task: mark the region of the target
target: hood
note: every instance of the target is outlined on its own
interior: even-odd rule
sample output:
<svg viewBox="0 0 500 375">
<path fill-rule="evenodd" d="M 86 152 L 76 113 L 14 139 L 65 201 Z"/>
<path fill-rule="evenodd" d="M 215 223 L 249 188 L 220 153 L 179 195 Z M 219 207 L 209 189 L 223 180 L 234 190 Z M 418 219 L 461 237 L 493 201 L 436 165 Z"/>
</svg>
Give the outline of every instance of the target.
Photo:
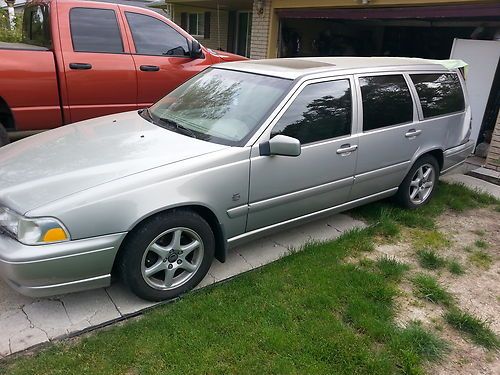
<svg viewBox="0 0 500 375">
<path fill-rule="evenodd" d="M 134 111 L 85 121 L 42 133 L 11 144 L 0 149 L 0 203 L 23 214 L 33 209 L 80 191 L 136 173 L 217 151 L 228 147 L 222 145 L 206 142 L 167 130 L 149 122 Z"/>
<path fill-rule="evenodd" d="M 210 52 L 215 56 L 221 59 L 222 61 L 220 62 L 227 62 L 238 61 L 249 60 L 247 57 L 227 52 L 218 50 L 209 49 Z"/>
</svg>

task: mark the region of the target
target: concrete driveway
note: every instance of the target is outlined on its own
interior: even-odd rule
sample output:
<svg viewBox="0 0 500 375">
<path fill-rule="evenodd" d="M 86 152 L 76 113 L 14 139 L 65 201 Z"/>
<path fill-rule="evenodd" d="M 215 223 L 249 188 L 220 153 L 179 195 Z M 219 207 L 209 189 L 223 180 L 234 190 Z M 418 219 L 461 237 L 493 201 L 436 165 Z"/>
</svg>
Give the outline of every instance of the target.
<svg viewBox="0 0 500 375">
<path fill-rule="evenodd" d="M 108 288 L 59 296 L 51 298 L 33 299 L 19 295 L 0 281 L 0 359 L 15 353 L 49 341 L 71 336 L 133 316 L 156 305 L 135 297 L 120 284 L 115 284 Z M 362 222 L 353 219 L 346 215 L 339 214 L 267 237 L 230 251 L 225 265 L 215 261 L 206 277 L 198 287 L 201 288 L 272 262 L 286 255 L 291 248 L 298 249 L 309 241 L 323 241 L 335 239 L 347 230 L 365 226 Z"/>
</svg>

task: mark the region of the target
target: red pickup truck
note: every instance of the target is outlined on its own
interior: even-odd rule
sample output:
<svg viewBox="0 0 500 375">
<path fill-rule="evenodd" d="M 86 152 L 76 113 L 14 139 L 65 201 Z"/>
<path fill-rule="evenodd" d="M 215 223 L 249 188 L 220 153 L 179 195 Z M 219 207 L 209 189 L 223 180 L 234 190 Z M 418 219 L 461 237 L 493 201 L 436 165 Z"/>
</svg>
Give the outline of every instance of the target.
<svg viewBox="0 0 500 375">
<path fill-rule="evenodd" d="M 36 0 L 26 5 L 23 23 L 23 43 L 0 43 L 0 146 L 8 141 L 8 133 L 14 137 L 98 116 L 147 107 L 188 79 L 208 66 L 220 62 L 246 59 L 240 56 L 204 48 L 186 32 L 172 22 L 154 11 L 135 7 L 104 3 L 73 0 Z"/>
</svg>

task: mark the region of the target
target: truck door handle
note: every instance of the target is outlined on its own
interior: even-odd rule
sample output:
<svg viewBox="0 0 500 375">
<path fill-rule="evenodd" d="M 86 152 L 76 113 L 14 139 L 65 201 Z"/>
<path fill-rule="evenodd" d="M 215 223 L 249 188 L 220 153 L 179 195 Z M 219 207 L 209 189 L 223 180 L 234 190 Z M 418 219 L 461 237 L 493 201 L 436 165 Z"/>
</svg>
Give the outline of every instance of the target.
<svg viewBox="0 0 500 375">
<path fill-rule="evenodd" d="M 140 68 L 141 71 L 151 71 L 153 72 L 161 70 L 159 66 L 149 65 L 141 65 Z"/>
<path fill-rule="evenodd" d="M 341 155 L 343 156 L 347 156 L 353 152 L 353 151 L 357 150 L 358 146 L 356 145 L 344 144 L 338 149 L 337 149 L 336 153 Z"/>
<path fill-rule="evenodd" d="M 406 138 L 413 138 L 421 134 L 422 130 L 410 129 L 405 135 Z"/>
<path fill-rule="evenodd" d="M 77 70 L 87 70 L 92 69 L 92 65 L 88 63 L 70 63 L 69 65 L 70 69 Z"/>
</svg>

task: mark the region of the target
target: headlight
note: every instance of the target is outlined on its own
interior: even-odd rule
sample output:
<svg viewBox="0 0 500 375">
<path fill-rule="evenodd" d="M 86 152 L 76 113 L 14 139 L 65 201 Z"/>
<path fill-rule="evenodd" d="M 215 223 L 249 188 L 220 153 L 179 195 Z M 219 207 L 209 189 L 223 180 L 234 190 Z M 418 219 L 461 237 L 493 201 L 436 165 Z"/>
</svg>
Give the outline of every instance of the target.
<svg viewBox="0 0 500 375">
<path fill-rule="evenodd" d="M 37 245 L 67 241 L 71 239 L 68 232 L 61 222 L 53 218 L 27 218 L 18 214 L 11 210 L 0 206 L 0 228 L 2 228 L 16 238 L 20 242 L 27 245 Z"/>
</svg>

